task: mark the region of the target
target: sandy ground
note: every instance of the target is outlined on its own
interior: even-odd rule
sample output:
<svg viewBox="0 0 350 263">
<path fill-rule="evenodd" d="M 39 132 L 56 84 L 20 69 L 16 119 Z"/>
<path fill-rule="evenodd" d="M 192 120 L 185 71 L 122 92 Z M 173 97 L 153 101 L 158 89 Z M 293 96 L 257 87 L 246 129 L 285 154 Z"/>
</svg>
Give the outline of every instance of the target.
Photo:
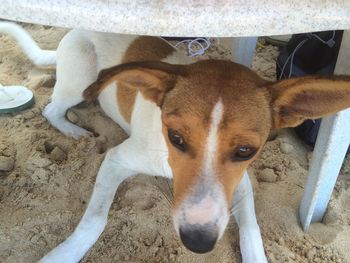
<svg viewBox="0 0 350 263">
<path fill-rule="evenodd" d="M 0 116 L 0 194 L 0 263 L 34 262 L 67 237 L 78 223 L 89 199 L 97 171 L 107 149 L 123 141 L 127 137 L 120 128 L 103 114 L 97 105 L 81 105 L 68 112 L 69 119 L 95 132 L 98 137 L 76 141 L 65 137 L 49 125 L 41 115 L 41 111 L 48 101 L 55 81 L 55 71 L 36 69 L 12 40 L 0 34 L 0 82 L 4 85 L 19 84 L 28 86 L 35 93 L 36 103 L 33 108 L 17 114 Z M 305 146 L 289 131 L 281 131 L 275 139 L 267 143 L 260 157 L 253 165 L 251 171 L 256 175 L 256 210 L 269 262 L 350 262 L 350 159 L 346 160 L 337 184 L 326 216 L 323 223 L 314 224 L 308 234 L 303 233 L 298 222 L 298 208 L 303 191 L 311 150 Z M 235 223 L 231 222 L 224 236 L 213 252 L 203 255 L 196 255 L 186 250 L 175 235 L 170 215 L 171 183 L 165 179 L 140 175 L 122 183 L 109 214 L 108 224 L 103 234 L 81 262 L 179 262 L 183 263 L 200 262 L 216 263 L 241 262 L 239 250 L 238 233 Z M 258 47 L 253 68 L 266 79 L 274 79 L 277 47 Z M 42 48 L 55 49 L 66 30 L 41 26 L 24 25 Z M 209 52 L 210 57 L 229 57 L 229 52 L 216 45 Z"/>
</svg>

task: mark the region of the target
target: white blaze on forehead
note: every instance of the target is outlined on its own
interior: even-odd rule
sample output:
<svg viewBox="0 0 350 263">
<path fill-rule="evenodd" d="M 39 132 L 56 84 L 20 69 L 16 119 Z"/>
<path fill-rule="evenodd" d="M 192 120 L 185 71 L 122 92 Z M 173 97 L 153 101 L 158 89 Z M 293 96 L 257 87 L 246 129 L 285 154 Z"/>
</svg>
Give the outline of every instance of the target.
<svg viewBox="0 0 350 263">
<path fill-rule="evenodd" d="M 192 226 L 197 225 L 212 224 L 218 227 L 219 239 L 222 235 L 227 224 L 229 217 L 227 211 L 227 205 L 222 185 L 217 179 L 215 165 L 218 153 L 218 136 L 220 124 L 223 118 L 224 108 L 222 101 L 219 99 L 212 109 L 210 120 L 209 131 L 204 150 L 204 155 L 201 173 L 196 184 L 192 188 L 187 197 L 179 208 L 174 218 L 175 229 L 178 231 L 180 226 L 184 226 L 188 225 Z"/>
<path fill-rule="evenodd" d="M 217 153 L 218 139 L 218 134 L 219 126 L 222 120 L 224 107 L 220 97 L 218 101 L 215 105 L 211 113 L 210 126 L 208 135 L 206 145 L 204 152 L 204 159 L 203 170 L 204 174 L 211 176 L 211 175 L 215 174 L 213 165 L 214 167 L 215 158 Z"/>
</svg>

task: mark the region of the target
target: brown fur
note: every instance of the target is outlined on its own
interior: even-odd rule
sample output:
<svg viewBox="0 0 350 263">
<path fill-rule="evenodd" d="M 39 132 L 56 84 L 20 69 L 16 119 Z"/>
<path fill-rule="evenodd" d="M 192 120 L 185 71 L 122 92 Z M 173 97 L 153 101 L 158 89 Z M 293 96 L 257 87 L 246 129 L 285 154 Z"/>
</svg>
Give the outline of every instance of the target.
<svg viewBox="0 0 350 263">
<path fill-rule="evenodd" d="M 134 42 L 132 42 L 125 54 L 122 60 L 122 64 L 123 63 L 138 61 L 159 61 L 169 56 L 175 51 L 174 48 L 161 39 L 154 37 L 146 36 L 137 38 Z M 130 124 L 133 106 L 135 102 L 137 91 L 136 89 L 131 89 L 122 83 L 118 83 L 117 99 L 119 110 L 124 119 Z"/>
<path fill-rule="evenodd" d="M 242 66 L 228 61 L 208 60 L 184 66 L 174 65 L 158 62 L 144 62 L 127 64 L 104 70 L 99 79 L 100 83 L 113 79 L 125 83 L 129 86 L 138 86 L 145 97 L 157 103 L 162 109 L 163 134 L 169 149 L 169 163 L 173 171 L 174 183 L 174 207 L 178 206 L 204 171 L 202 171 L 205 145 L 209 130 L 211 113 L 214 106 L 221 97 L 224 108 L 223 119 L 220 125 L 218 134 L 219 138 L 218 154 L 215 163 L 216 175 L 225 189 L 227 201 L 231 202 L 233 192 L 242 177 L 244 171 L 255 158 L 245 161 L 232 160 L 231 156 L 237 148 L 244 146 L 250 146 L 260 150 L 265 142 L 271 129 L 295 125 L 306 118 L 319 117 L 345 108 L 350 106 L 350 78 L 343 77 L 328 79 L 316 77 L 308 77 L 291 79 L 275 83 L 267 83 L 250 70 Z M 175 130 L 182 135 L 184 140 L 188 146 L 185 152 L 180 151 L 171 144 L 168 139 L 168 128 Z M 96 91 L 96 82 L 91 89 Z"/>
<path fill-rule="evenodd" d="M 175 49 L 163 40 L 157 37 L 143 36 L 134 40 L 127 49 L 122 59 L 122 63 L 146 61 L 159 61 L 167 57 L 173 53 Z M 127 122 L 130 123 L 133 106 L 136 98 L 137 90 L 124 83 L 119 81 L 118 83 L 117 96 L 117 101 L 120 113 Z M 85 99 L 88 101 L 92 101 L 101 93 L 103 89 L 116 80 L 114 77 L 116 68 L 115 66 L 111 69 L 103 70 L 99 75 L 98 80 L 103 82 L 103 85 L 95 85 L 93 89 L 91 87 L 84 92 Z M 103 79 L 110 79 L 104 83 Z"/>
<path fill-rule="evenodd" d="M 334 113 L 349 106 L 348 102 L 350 99 L 350 77 L 346 76 L 333 76 L 329 77 L 319 76 L 314 77 L 306 76 L 308 77 L 295 78 L 284 80 L 273 84 L 271 88 L 272 99 L 274 104 L 273 112 L 274 126 L 276 128 L 292 127 L 299 124 L 306 119 L 317 118 Z"/>
<path fill-rule="evenodd" d="M 140 70 L 134 73 L 142 71 L 146 73 L 146 71 L 151 72 L 150 70 L 161 71 L 160 76 L 165 76 L 165 74 L 177 76 L 181 75 L 184 76 L 187 74 L 185 68 L 179 65 L 172 65 L 158 61 L 144 61 L 142 62 L 133 62 L 122 64 L 109 68 L 101 70 L 96 81 L 89 86 L 84 90 L 83 95 L 84 99 L 89 102 L 94 101 L 99 95 L 103 89 L 111 83 L 117 81 L 119 74 L 131 70 Z M 137 88 L 136 86 L 132 88 Z"/>
<path fill-rule="evenodd" d="M 162 108 L 162 118 L 164 126 L 178 131 L 184 136 L 184 140 L 190 145 L 189 151 L 185 153 L 181 152 L 172 146 L 167 139 L 169 154 L 169 162 L 174 174 L 174 204 L 175 208 L 183 200 L 202 171 L 204 154 L 203 153 L 209 130 L 211 111 L 220 97 L 224 107 L 224 114 L 220 127 L 219 138 L 220 142 L 218 159 L 216 161 L 216 167 L 218 180 L 222 181 L 226 192 L 227 202 L 231 201 L 233 192 L 240 180 L 244 170 L 251 162 L 231 162 L 230 157 L 233 150 L 240 146 L 253 143 L 259 149 L 267 138 L 271 125 L 271 119 L 269 107 L 269 99 L 265 89 L 260 87 L 266 83 L 251 71 L 239 65 L 225 61 L 203 61 L 188 67 L 188 77 L 178 77 L 176 87 L 167 93 Z M 163 128 L 163 135 L 167 138 L 167 129 Z"/>
<path fill-rule="evenodd" d="M 135 104 L 136 96 L 138 91 L 135 89 L 131 89 L 126 85 L 122 83 L 118 83 L 117 96 L 118 110 L 119 108 L 120 113 L 123 117 L 126 122 L 130 124 L 132 113 L 133 105 Z"/>
<path fill-rule="evenodd" d="M 169 153 L 169 158 L 168 160 L 173 172 L 177 176 L 174 176 L 174 208 L 178 205 L 188 192 L 198 176 L 201 172 L 204 144 L 208 129 L 208 123 L 205 124 L 200 118 L 189 113 L 182 113 L 181 116 L 177 116 L 173 115 L 163 118 L 163 131 L 164 137 L 168 145 Z M 170 144 L 168 137 L 168 128 L 174 129 L 180 133 L 189 147 L 185 153 L 181 152 Z"/>
<path fill-rule="evenodd" d="M 122 63 L 125 63 L 137 61 L 158 61 L 163 59 L 167 57 L 172 54 L 175 50 L 173 47 L 163 40 L 159 38 L 155 37 L 147 36 L 141 36 L 133 41 L 130 45 L 125 54 L 122 60 Z"/>
</svg>

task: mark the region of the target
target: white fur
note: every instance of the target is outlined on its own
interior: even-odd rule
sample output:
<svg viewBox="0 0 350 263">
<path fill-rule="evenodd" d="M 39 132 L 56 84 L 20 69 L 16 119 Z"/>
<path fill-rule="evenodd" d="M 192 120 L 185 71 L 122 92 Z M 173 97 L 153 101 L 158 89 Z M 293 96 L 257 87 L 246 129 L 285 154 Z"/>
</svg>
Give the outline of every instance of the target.
<svg viewBox="0 0 350 263">
<path fill-rule="evenodd" d="M 4 33 L 9 35 L 15 39 L 29 58 L 35 65 L 39 66 L 43 66 L 43 67 L 56 65 L 56 51 L 43 50 L 38 46 L 27 32 L 21 27 L 14 23 L 8 22 L 0 22 L 0 33 Z"/>
<path fill-rule="evenodd" d="M 227 211 L 227 204 L 223 187 L 217 179 L 215 164 L 218 160 L 217 159 L 219 136 L 219 126 L 222 120 L 224 112 L 224 107 L 222 102 L 220 98 L 213 108 L 211 115 L 211 121 L 205 150 L 205 154 L 202 174 L 211 178 L 204 178 L 203 182 L 209 185 L 214 193 L 215 200 L 213 204 L 211 213 L 207 215 L 213 218 L 212 220 L 216 221 L 219 229 L 219 238 L 221 238 L 227 225 L 229 217 Z"/>
<path fill-rule="evenodd" d="M 219 126 L 221 122 L 223 116 L 224 110 L 222 102 L 220 97 L 220 99 L 215 105 L 212 111 L 211 116 L 211 121 L 204 154 L 205 154 L 203 165 L 203 173 L 204 173 L 208 176 L 215 176 L 215 167 L 214 167 L 217 155 L 218 138 L 218 134 Z"/>
<path fill-rule="evenodd" d="M 113 83 L 109 84 L 100 94 L 98 99 L 100 103 L 101 107 L 104 111 L 111 119 L 119 124 L 128 135 L 130 135 L 130 127 L 126 120 L 123 118 L 116 103 L 117 97 L 117 91 L 118 87 L 114 81 Z"/>
<path fill-rule="evenodd" d="M 52 96 L 52 100 L 43 111 L 43 114 L 51 124 L 64 134 L 77 139 L 82 136 L 89 136 L 91 133 L 71 123 L 65 118 L 65 114 L 68 109 L 83 101 L 82 93 L 89 85 L 97 79 L 98 72 L 102 69 L 107 68 L 120 63 L 123 55 L 129 45 L 136 37 L 132 36 L 124 36 L 122 38 L 115 34 L 101 33 L 77 30 L 73 30 L 66 35 L 61 41 L 57 50 L 57 79 Z M 107 101 L 100 104 L 107 114 L 112 112 L 118 106 Z M 115 115 L 111 115 L 112 120 L 116 118 Z M 102 98 L 106 98 L 105 94 L 101 94 Z M 108 99 L 117 98 L 115 96 Z M 122 119 L 122 115 L 117 118 Z M 102 93 L 108 92 L 108 89 Z M 115 110 L 115 114 L 119 112 Z"/>
<path fill-rule="evenodd" d="M 81 220 L 73 233 L 62 243 L 40 260 L 40 263 L 74 263 L 79 262 L 89 249 L 96 241 L 104 229 L 107 222 L 108 211 L 113 200 L 116 190 L 121 182 L 129 176 L 142 172 L 142 170 L 134 169 L 133 165 L 130 166 L 130 160 L 137 159 L 140 151 L 134 146 L 132 141 L 129 139 L 122 144 L 110 150 L 107 154 L 102 164 L 97 177 L 92 196 L 85 212 Z"/>
<path fill-rule="evenodd" d="M 223 234 L 229 219 L 228 212 L 228 208 L 223 187 L 217 179 L 217 175 L 215 167 L 217 160 L 218 137 L 219 127 L 223 117 L 224 109 L 221 99 L 219 99 L 212 109 L 209 128 L 204 151 L 204 155 L 202 168 L 200 172 L 199 180 L 197 181 L 175 213 L 174 224 L 176 229 L 189 224 L 198 226 L 206 224 L 211 224 L 216 226 L 220 239 Z"/>
<path fill-rule="evenodd" d="M 100 105 L 111 118 L 119 123 L 130 134 L 130 138 L 114 148 L 109 150 L 98 173 L 95 185 L 91 199 L 81 220 L 74 232 L 62 243 L 55 248 L 42 259 L 40 263 L 75 263 L 79 261 L 96 241 L 106 225 L 108 212 L 117 188 L 122 181 L 133 174 L 141 173 L 171 177 L 172 173 L 167 161 L 168 151 L 161 130 L 160 109 L 138 94 L 130 125 L 124 121 L 118 110 L 113 83 L 110 87 L 104 90 L 99 97 Z M 83 100 L 82 94 L 85 88 L 96 80 L 98 72 L 102 69 L 110 67 L 120 63 L 124 52 L 135 37 L 112 34 L 73 30 L 66 35 L 61 41 L 57 51 L 57 79 L 51 101 L 44 110 L 43 114 L 51 123 L 55 127 L 63 133 L 74 138 L 89 135 L 89 132 L 69 122 L 65 117 L 66 111 Z M 235 217 L 240 228 L 240 240 L 243 263 L 267 263 L 262 244 L 259 227 L 256 222 L 251 184 L 246 173 L 239 185 L 234 197 Z M 218 201 L 221 205 L 215 214 L 224 214 L 223 208 L 222 189 L 215 179 L 215 169 L 214 165 L 216 154 L 218 126 L 222 117 L 223 107 L 219 100 L 213 111 L 203 170 L 210 171 L 210 175 L 203 179 L 207 187 L 213 186 L 216 198 L 205 196 L 202 206 L 204 215 L 208 214 L 206 208 L 216 206 L 212 203 Z M 32 40 L 25 31 L 16 25 L 0 22 L 0 31 L 11 35 L 18 40 L 23 49 L 34 62 L 41 65 L 54 63 L 55 52 L 42 51 Z M 174 63 L 189 63 L 190 59 L 176 52 L 163 61 Z M 225 226 L 228 220 L 224 218 L 221 224 Z"/>
<path fill-rule="evenodd" d="M 233 199 L 232 210 L 233 215 L 239 227 L 240 239 L 240 246 L 242 257 L 243 263 L 251 263 L 255 262 L 260 263 L 268 263 L 265 253 L 259 227 L 257 223 L 254 205 L 254 200 L 253 189 L 247 171 L 245 171 L 243 177 L 240 182 L 234 193 Z"/>
</svg>

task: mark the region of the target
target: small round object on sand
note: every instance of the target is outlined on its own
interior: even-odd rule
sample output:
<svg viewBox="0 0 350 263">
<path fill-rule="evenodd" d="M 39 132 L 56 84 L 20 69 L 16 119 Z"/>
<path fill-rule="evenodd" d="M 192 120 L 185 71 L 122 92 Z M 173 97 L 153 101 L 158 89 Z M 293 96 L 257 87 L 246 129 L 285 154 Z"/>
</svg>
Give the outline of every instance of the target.
<svg viewBox="0 0 350 263">
<path fill-rule="evenodd" d="M 0 84 L 0 114 L 17 112 L 31 107 L 34 103 L 35 102 L 34 97 L 32 91 L 25 87 L 21 86 L 1 86 Z"/>
<path fill-rule="evenodd" d="M 275 174 L 274 170 L 269 168 L 265 168 L 259 173 L 257 179 L 261 182 L 271 182 L 269 183 L 276 182 L 277 180 L 277 174 Z"/>
<path fill-rule="evenodd" d="M 13 157 L 0 156 L 0 171 L 9 172 L 13 170 L 14 169 L 14 165 L 15 161 Z"/>
<path fill-rule="evenodd" d="M 67 157 L 66 153 L 60 148 L 56 146 L 52 151 L 50 155 L 52 159 L 58 161 L 62 161 L 66 159 Z"/>
</svg>

